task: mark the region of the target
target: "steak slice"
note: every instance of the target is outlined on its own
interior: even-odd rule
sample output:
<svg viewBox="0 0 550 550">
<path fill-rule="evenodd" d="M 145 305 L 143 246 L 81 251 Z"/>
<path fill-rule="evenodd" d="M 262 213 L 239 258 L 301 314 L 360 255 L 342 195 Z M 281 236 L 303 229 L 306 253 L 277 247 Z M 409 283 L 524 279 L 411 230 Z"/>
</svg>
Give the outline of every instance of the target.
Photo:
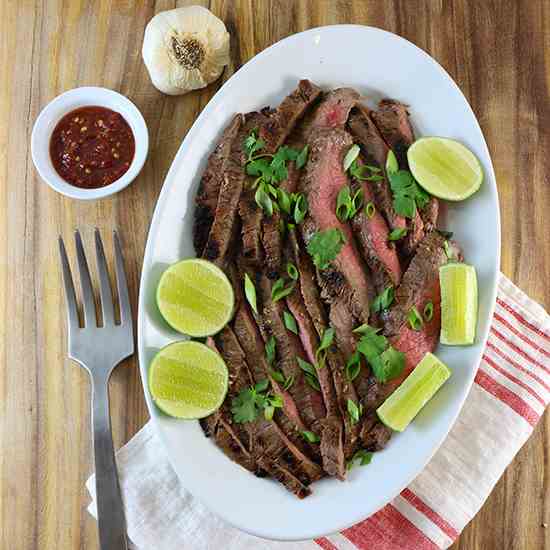
<svg viewBox="0 0 550 550">
<path fill-rule="evenodd" d="M 345 478 L 346 468 L 343 447 L 343 426 L 329 368 L 316 368 L 320 388 L 326 411 L 326 417 L 323 421 L 322 426 L 320 448 L 323 461 L 323 467 L 327 473 L 343 480 Z M 309 361 L 313 365 L 317 365 L 316 356 L 316 350 L 319 345 L 319 337 L 303 302 L 303 298 L 299 292 L 293 292 L 286 299 L 287 305 L 297 324 L 300 339 Z"/>
<path fill-rule="evenodd" d="M 257 325 L 248 306 L 245 302 L 242 295 L 242 287 L 236 279 L 237 271 L 234 267 L 231 272 L 233 285 L 236 290 L 236 294 L 238 306 L 233 323 L 233 329 L 241 347 L 245 353 L 247 362 L 250 366 L 255 382 L 269 377 L 277 395 L 281 395 L 284 404 L 282 412 L 276 411 L 273 422 L 273 429 L 277 430 L 280 441 L 270 438 L 270 448 L 276 447 L 284 457 L 287 463 L 292 465 L 294 470 L 299 473 L 298 477 L 303 480 L 307 479 L 314 481 L 323 477 L 323 470 L 308 455 L 307 445 L 295 430 L 295 423 L 290 419 L 288 403 L 292 401 L 292 409 L 290 415 L 297 414 L 297 409 L 290 396 L 271 376 L 271 371 L 265 356 L 264 344 Z M 269 453 L 274 457 L 274 450 Z M 283 443 L 286 449 L 281 448 Z"/>
<path fill-rule="evenodd" d="M 381 293 L 386 287 L 391 286 L 397 287 L 401 279 L 401 268 L 395 245 L 389 241 L 389 230 L 385 220 L 377 209 L 370 218 L 363 207 L 352 219 L 351 223 L 358 246 L 371 272 L 371 277 L 377 293 Z M 363 192 L 364 204 L 375 201 L 369 183 L 361 182 L 353 187 L 353 194 L 360 188 Z"/>
<path fill-rule="evenodd" d="M 352 423 L 347 411 L 347 400 L 350 399 L 357 403 L 357 397 L 354 386 L 345 378 L 345 360 L 337 346 L 332 346 L 327 350 L 326 367 L 331 374 L 340 420 L 344 422 L 344 428 L 343 449 L 345 458 L 349 459 L 355 451 L 358 437 L 358 427 Z M 309 257 L 300 246 L 298 235 L 293 231 L 289 231 L 289 238 L 294 255 L 294 259 L 299 271 L 299 285 L 304 304 L 319 338 L 320 339 L 329 326 L 327 317 L 315 279 L 315 271 Z M 319 381 L 324 397 L 326 392 L 322 387 L 327 386 L 325 401 L 327 409 L 328 418 L 339 416 L 334 411 L 335 407 L 330 397 L 328 388 L 329 383 L 324 372 L 319 372 Z"/>
<path fill-rule="evenodd" d="M 400 102 L 389 99 L 385 99 L 380 102 L 378 111 L 371 114 L 384 139 L 396 155 L 400 168 L 409 169 L 407 151 L 416 138 L 409 117 L 408 107 Z M 420 230 L 420 224 L 415 217 L 413 225 L 413 231 L 404 244 L 411 252 L 422 238 L 422 233 L 431 231 L 436 226 L 439 209 L 439 202 L 437 198 L 431 197 L 429 203 L 418 213 L 424 227 Z"/>
<path fill-rule="evenodd" d="M 237 213 L 246 175 L 244 170 L 245 156 L 243 149 L 243 141 L 250 132 L 255 117 L 248 115 L 240 115 L 242 122 L 236 135 L 232 141 L 228 157 L 223 165 L 223 180 L 221 186 L 215 215 L 203 253 L 203 257 L 221 266 L 225 263 L 237 223 Z"/>
<path fill-rule="evenodd" d="M 395 299 L 385 319 L 384 332 L 392 346 L 405 354 L 405 367 L 401 376 L 383 385 L 373 379 L 364 403 L 366 408 L 370 410 L 377 408 L 401 383 L 423 358 L 426 353 L 434 350 L 438 341 L 441 317 L 440 304 L 439 267 L 447 263 L 448 258 L 444 248 L 445 238 L 437 230 L 427 234 L 419 244 L 407 270 L 403 276 L 401 284 L 396 290 Z M 429 321 L 425 320 L 421 329 L 417 331 L 413 330 L 408 323 L 407 316 L 414 306 L 421 315 L 428 301 L 433 304 L 433 318 Z M 461 258 L 459 249 L 455 243 L 448 241 L 450 249 L 456 258 Z"/>
<path fill-rule="evenodd" d="M 350 226 L 339 221 L 336 215 L 336 201 L 339 191 L 349 183 L 343 168 L 343 159 L 353 142 L 350 135 L 341 128 L 316 130 L 310 143 L 310 153 L 305 175 L 301 180 L 301 187 L 307 198 L 309 209 L 307 223 L 301 224 L 303 239 L 307 245 L 316 232 L 336 228 L 344 234 L 345 242 L 333 263 L 333 269 L 322 271 L 324 297 L 336 293 L 346 297 L 351 313 L 366 323 L 369 317 L 369 298 L 370 286 L 362 260 L 356 248 Z"/>
<path fill-rule="evenodd" d="M 223 180 L 223 165 L 229 155 L 231 144 L 237 134 L 242 122 L 242 115 L 235 115 L 223 132 L 220 140 L 208 159 L 206 167 L 201 179 L 195 201 L 195 209 L 193 231 L 193 242 L 197 255 L 201 256 L 205 247 L 215 214 L 220 190 Z"/>
<path fill-rule="evenodd" d="M 268 111 L 268 121 L 259 129 L 259 137 L 264 140 L 266 152 L 273 153 L 284 143 L 298 121 L 303 117 L 306 112 L 317 100 L 321 95 L 322 92 L 320 88 L 308 80 L 300 80 L 297 88 L 281 102 L 277 109 Z"/>
<path fill-rule="evenodd" d="M 320 422 L 327 414 L 320 394 L 308 385 L 298 364 L 297 357 L 308 362 L 308 358 L 298 337 L 286 329 L 283 319 L 283 313 L 285 309 L 285 303 L 283 299 L 273 303 L 271 296 L 272 290 L 272 284 L 265 275 L 260 275 L 259 288 L 262 304 L 262 318 L 265 330 L 275 338 L 278 361 L 277 365 L 285 377 L 293 377 L 294 381 L 288 390 L 294 401 L 307 428 L 312 431 L 320 433 Z"/>
<path fill-rule="evenodd" d="M 423 221 L 417 211 L 412 221 L 397 214 L 393 207 L 393 197 L 385 169 L 386 160 L 389 149 L 373 121 L 376 112 L 369 112 L 365 106 L 359 106 L 350 114 L 349 125 L 352 132 L 363 148 L 368 165 L 373 163 L 383 170 L 384 179 L 374 182 L 373 187 L 378 205 L 382 210 L 392 229 L 407 228 L 408 232 L 402 243 L 404 253 L 409 256 L 423 236 Z"/>
<path fill-rule="evenodd" d="M 280 271 L 283 254 L 283 241 L 281 225 L 284 221 L 280 212 L 274 212 L 272 216 L 263 218 L 262 230 L 262 242 L 265 253 L 266 275 L 271 279 L 276 279 Z M 288 178 L 279 185 L 283 190 L 290 194 L 296 191 L 301 174 L 300 170 L 296 168 L 294 162 L 290 162 L 288 166 Z"/>
<path fill-rule="evenodd" d="M 274 423 L 267 421 L 260 416 L 255 421 L 242 424 L 233 423 L 233 427 L 247 433 L 249 443 L 248 447 L 251 455 L 260 468 L 279 481 L 290 491 L 302 498 L 311 493 L 307 486 L 311 480 L 302 472 L 293 471 L 292 465 L 288 463 L 285 458 L 286 453 L 290 453 L 286 447 L 279 430 L 275 428 Z M 225 327 L 215 338 L 217 347 L 229 368 L 239 372 L 230 372 L 236 376 L 234 387 L 245 387 L 256 381 L 246 361 L 245 355 L 235 335 L 231 329 Z"/>
</svg>

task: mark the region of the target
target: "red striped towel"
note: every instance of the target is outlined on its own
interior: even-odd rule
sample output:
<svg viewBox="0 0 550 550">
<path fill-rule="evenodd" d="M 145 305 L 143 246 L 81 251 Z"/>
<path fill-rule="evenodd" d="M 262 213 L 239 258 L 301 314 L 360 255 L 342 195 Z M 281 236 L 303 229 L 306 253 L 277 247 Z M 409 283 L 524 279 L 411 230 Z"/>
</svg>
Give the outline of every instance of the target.
<svg viewBox="0 0 550 550">
<path fill-rule="evenodd" d="M 358 550 L 431 550 L 448 547 L 478 511 L 507 466 L 529 436 L 548 404 L 550 397 L 550 318 L 543 308 L 531 300 L 506 278 L 501 276 L 496 308 L 487 346 L 472 389 L 457 421 L 444 443 L 414 482 L 389 504 L 368 519 L 339 533 L 312 541 L 282 543 L 258 539 L 225 524 L 183 489 L 167 460 L 159 456 L 159 445 L 149 423 L 116 455 L 125 503 L 129 537 L 138 550 L 170 550 L 174 549 L 275 550 Z M 90 477 L 86 485 L 94 499 L 94 480 Z M 92 500 L 89 510 L 95 517 L 95 504 Z"/>
</svg>

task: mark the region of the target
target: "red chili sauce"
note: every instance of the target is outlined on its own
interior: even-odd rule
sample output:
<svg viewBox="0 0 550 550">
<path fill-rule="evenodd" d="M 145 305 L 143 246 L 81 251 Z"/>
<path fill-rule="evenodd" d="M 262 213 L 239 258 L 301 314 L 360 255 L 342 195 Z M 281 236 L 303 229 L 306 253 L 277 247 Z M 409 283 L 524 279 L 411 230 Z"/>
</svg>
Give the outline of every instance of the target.
<svg viewBox="0 0 550 550">
<path fill-rule="evenodd" d="M 50 142 L 50 156 L 56 171 L 66 182 L 81 188 L 99 188 L 109 185 L 126 173 L 133 159 L 135 151 L 135 140 L 131 128 L 123 117 L 115 111 L 99 106 L 89 106 L 74 110 L 63 117 L 54 129 Z"/>
</svg>

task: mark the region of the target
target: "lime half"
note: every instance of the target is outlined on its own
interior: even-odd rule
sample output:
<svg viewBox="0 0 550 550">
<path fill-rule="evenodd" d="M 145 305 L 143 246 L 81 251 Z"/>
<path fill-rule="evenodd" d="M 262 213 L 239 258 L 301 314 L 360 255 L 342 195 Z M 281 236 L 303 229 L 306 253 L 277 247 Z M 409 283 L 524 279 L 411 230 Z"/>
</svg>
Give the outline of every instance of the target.
<svg viewBox="0 0 550 550">
<path fill-rule="evenodd" d="M 228 381 L 228 371 L 223 359 L 214 351 L 202 343 L 191 341 L 171 343 L 159 351 L 151 363 L 148 375 L 149 388 L 153 399 L 156 404 L 162 411 L 171 416 L 184 419 L 198 419 L 209 415 L 220 407 L 227 393 Z"/>
<path fill-rule="evenodd" d="M 427 352 L 422 360 L 400 386 L 385 401 L 377 410 L 377 414 L 381 421 L 393 430 L 400 432 L 404 430 L 418 413 L 451 375 L 451 370 L 434 355 Z"/>
<path fill-rule="evenodd" d="M 449 263 L 439 268 L 441 295 L 441 324 L 440 343 L 448 345 L 469 345 L 473 343 L 475 338 L 477 321 L 478 297 L 476 272 L 473 266 L 461 263 Z"/>
<path fill-rule="evenodd" d="M 479 161 L 475 155 L 462 144 L 452 139 L 436 137 L 427 137 L 416 140 L 408 149 L 407 156 L 411 172 L 420 185 L 431 194 L 442 199 L 453 201 L 460 201 L 469 197 L 478 190 L 483 180 L 483 172 Z"/>
<path fill-rule="evenodd" d="M 158 307 L 165 320 L 176 330 L 194 337 L 202 337 L 217 333 L 228 323 L 232 316 L 234 305 L 234 294 L 233 289 L 227 277 L 222 270 L 210 262 L 200 259 L 187 259 L 172 265 L 162 275 L 158 285 L 156 296 Z"/>
</svg>

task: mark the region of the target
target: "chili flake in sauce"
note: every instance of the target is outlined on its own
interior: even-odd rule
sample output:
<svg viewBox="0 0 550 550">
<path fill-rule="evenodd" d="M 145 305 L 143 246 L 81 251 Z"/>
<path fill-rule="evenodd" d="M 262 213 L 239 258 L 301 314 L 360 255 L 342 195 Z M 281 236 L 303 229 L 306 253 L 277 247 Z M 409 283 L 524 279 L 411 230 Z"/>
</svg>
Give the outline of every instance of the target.
<svg viewBox="0 0 550 550">
<path fill-rule="evenodd" d="M 64 116 L 55 127 L 50 142 L 50 154 L 53 165 L 60 176 L 69 183 L 80 188 L 99 188 L 110 184 L 121 177 L 129 168 L 135 154 L 135 139 L 130 127 L 122 115 L 110 109 L 98 106 L 89 106 L 77 109 Z"/>
</svg>

